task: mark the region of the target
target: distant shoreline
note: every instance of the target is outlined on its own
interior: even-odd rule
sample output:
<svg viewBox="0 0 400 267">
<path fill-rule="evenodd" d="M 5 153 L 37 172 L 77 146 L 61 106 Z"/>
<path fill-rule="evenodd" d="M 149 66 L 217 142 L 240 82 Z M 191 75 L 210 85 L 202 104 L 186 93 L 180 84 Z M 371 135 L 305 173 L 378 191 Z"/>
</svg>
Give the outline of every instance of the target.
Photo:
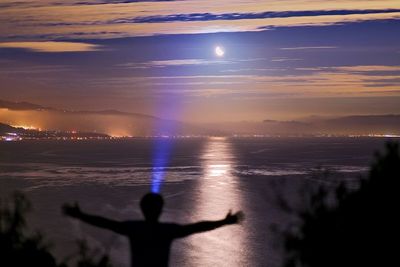
<svg viewBox="0 0 400 267">
<path fill-rule="evenodd" d="M 198 139 L 219 138 L 246 139 L 244 138 L 277 139 L 275 138 L 284 139 L 292 139 L 296 138 L 300 139 L 315 138 L 385 138 L 392 139 L 400 138 L 400 135 L 385 135 L 380 135 L 295 135 L 291 136 L 275 135 L 244 135 L 222 136 L 146 136 L 124 137 L 58 137 L 46 137 L 42 138 L 26 137 L 16 137 L 11 139 L 4 136 L 0 136 L 0 142 L 12 142 L 35 141 L 76 141 L 74 142 L 82 141 L 80 142 L 89 141 L 127 141 L 131 140 L 156 139 L 176 140 L 181 139 Z"/>
</svg>

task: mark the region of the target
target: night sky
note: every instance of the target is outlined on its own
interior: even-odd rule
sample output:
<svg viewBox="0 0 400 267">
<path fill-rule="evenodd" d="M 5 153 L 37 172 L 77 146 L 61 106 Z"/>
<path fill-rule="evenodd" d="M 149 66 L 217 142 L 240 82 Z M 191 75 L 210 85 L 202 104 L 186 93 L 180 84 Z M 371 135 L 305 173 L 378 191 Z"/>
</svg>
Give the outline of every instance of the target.
<svg viewBox="0 0 400 267">
<path fill-rule="evenodd" d="M 287 120 L 314 115 L 338 116 L 368 114 L 400 114 L 400 0 L 359 0 L 355 1 L 291 0 L 252 1 L 248 0 L 195 0 L 163 1 L 119 0 L 33 1 L 25 0 L 15 1 L 1 0 L 0 5 L 0 99 L 11 101 L 26 101 L 46 106 L 76 110 L 97 110 L 114 109 L 194 122 L 274 119 Z M 216 56 L 215 49 L 219 45 L 224 51 L 224 56 Z"/>
</svg>

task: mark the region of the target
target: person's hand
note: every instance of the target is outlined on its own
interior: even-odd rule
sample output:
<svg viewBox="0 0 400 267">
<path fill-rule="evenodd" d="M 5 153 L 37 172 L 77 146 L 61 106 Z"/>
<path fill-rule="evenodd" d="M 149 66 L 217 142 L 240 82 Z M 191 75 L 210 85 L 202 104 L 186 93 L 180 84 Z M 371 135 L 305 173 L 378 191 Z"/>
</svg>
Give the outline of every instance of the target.
<svg viewBox="0 0 400 267">
<path fill-rule="evenodd" d="M 233 215 L 231 209 L 226 216 L 224 220 L 227 224 L 234 224 L 239 223 L 244 220 L 244 214 L 241 210 L 235 213 Z"/>
<path fill-rule="evenodd" d="M 68 216 L 75 218 L 79 217 L 81 215 L 81 211 L 79 205 L 76 203 L 72 204 L 74 205 L 68 204 L 64 204 L 62 207 L 63 213 Z"/>
</svg>

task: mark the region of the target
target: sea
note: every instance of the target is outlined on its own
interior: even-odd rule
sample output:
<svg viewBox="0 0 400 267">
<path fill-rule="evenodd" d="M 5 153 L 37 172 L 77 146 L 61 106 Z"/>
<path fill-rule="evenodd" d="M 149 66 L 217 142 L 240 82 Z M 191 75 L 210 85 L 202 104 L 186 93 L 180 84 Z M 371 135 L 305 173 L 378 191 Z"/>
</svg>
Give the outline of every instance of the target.
<svg viewBox="0 0 400 267">
<path fill-rule="evenodd" d="M 366 176 L 376 151 L 383 151 L 386 138 L 350 137 L 266 138 L 236 138 L 211 137 L 207 138 L 138 138 L 115 140 L 76 141 L 32 140 L 13 142 L 0 142 L 0 194 L 2 198 L 11 195 L 15 191 L 22 191 L 34 205 L 27 219 L 30 229 L 42 232 L 54 253 L 60 261 L 72 259 L 77 256 L 77 240 L 85 240 L 96 252 L 109 254 L 114 266 L 129 266 L 129 244 L 125 238 L 112 232 L 94 227 L 64 216 L 60 207 L 65 203 L 78 203 L 85 212 L 119 220 L 142 220 L 139 204 L 141 197 L 150 191 L 154 171 L 162 172 L 161 192 L 166 202 L 160 221 L 188 224 L 204 220 L 221 220 L 229 212 L 243 211 L 246 219 L 240 224 L 227 226 L 211 231 L 176 240 L 171 251 L 170 266 L 280 266 L 285 257 L 282 234 L 278 230 L 298 224 L 296 216 L 281 207 L 280 200 L 285 199 L 295 210 L 306 207 L 307 197 L 318 187 L 334 188 L 341 182 L 347 183 L 350 188 L 356 189 L 362 176 Z M 169 143 L 165 146 L 163 166 L 155 168 L 155 159 L 160 143 Z"/>
</svg>

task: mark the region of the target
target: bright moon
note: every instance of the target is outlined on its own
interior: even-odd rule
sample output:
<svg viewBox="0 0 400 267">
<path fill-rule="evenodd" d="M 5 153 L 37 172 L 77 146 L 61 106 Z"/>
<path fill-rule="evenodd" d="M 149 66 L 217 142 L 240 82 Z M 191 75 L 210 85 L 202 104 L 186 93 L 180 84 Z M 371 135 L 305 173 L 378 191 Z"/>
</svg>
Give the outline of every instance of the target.
<svg viewBox="0 0 400 267">
<path fill-rule="evenodd" d="M 218 46 L 215 48 L 215 54 L 219 57 L 225 56 L 224 55 L 225 51 L 224 50 L 222 47 Z"/>
</svg>

